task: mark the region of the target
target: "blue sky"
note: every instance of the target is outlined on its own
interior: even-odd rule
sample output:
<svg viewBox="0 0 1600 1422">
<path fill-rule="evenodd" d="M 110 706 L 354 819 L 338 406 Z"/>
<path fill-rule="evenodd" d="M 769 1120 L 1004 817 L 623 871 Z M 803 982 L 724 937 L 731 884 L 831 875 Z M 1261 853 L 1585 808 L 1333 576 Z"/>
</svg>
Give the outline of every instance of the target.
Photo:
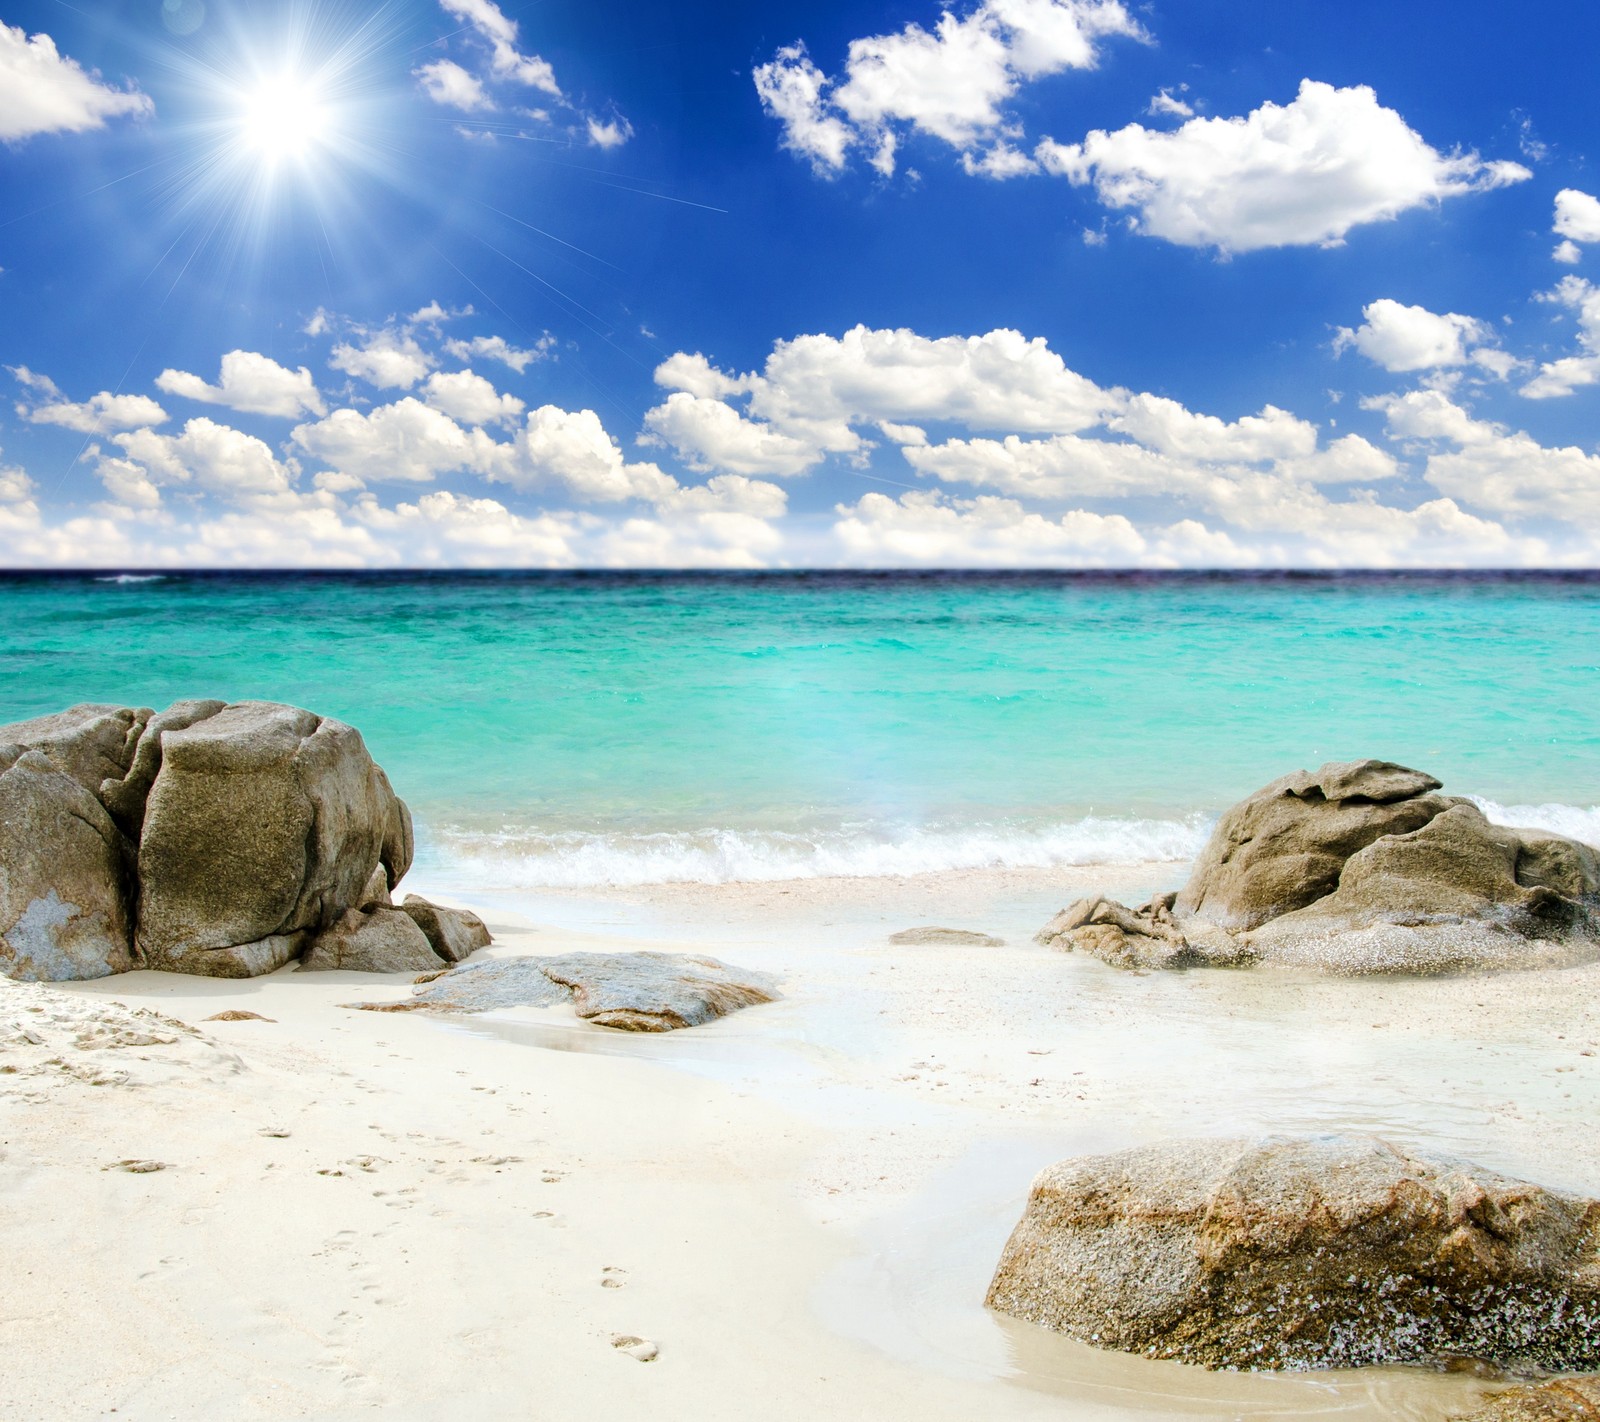
<svg viewBox="0 0 1600 1422">
<path fill-rule="evenodd" d="M 174 0 L 79 5 L 0 2 L 0 563 L 12 566 L 1593 566 L 1600 551 L 1600 178 L 1586 149 L 1600 117 L 1587 61 L 1600 41 L 1600 11 L 1561 2 L 1519 21 L 1489 3 L 1137 4 L 1116 0 L 630 5 L 420 0 L 371 5 Z"/>
</svg>

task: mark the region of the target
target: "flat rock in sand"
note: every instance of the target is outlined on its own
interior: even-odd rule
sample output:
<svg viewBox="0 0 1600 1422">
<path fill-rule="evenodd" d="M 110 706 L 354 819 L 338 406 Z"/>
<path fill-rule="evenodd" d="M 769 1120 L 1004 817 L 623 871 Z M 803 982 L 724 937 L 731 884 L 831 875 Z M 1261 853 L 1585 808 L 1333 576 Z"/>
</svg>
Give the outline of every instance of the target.
<svg viewBox="0 0 1600 1422">
<path fill-rule="evenodd" d="M 976 931 L 942 927 L 929 926 L 905 929 L 890 935 L 888 942 L 903 946 L 955 946 L 1000 947 L 1005 946 L 1005 939 Z"/>
<path fill-rule="evenodd" d="M 1503 1365 L 1567 1371 L 1600 1367 L 1600 1202 L 1550 1190 L 1460 1161 L 1404 1150 L 1373 1136 L 1183 1141 L 1060 1163 L 1041 1172 L 989 1288 L 989 1307 L 1099 1346 L 1218 1368 L 1306 1369 L 1475 1358 Z"/>
<path fill-rule="evenodd" d="M 477 1012 L 525 1006 L 544 1007 L 571 1001 L 578 1015 L 597 1024 L 632 1031 L 664 1031 L 699 1025 L 745 1007 L 777 999 L 776 984 L 768 975 L 737 969 L 708 957 L 648 952 L 632 953 L 576 953 L 550 957 L 503 958 L 462 965 L 418 986 L 411 999 L 399 1004 L 352 1004 L 367 1010 L 429 1010 L 449 1012 Z"/>
</svg>

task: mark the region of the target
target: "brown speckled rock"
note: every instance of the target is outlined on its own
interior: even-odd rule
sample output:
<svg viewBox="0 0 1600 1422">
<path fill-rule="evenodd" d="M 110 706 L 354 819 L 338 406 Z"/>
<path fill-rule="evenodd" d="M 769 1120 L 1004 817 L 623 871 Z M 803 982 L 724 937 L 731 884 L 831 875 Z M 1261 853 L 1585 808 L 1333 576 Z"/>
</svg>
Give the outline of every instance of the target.
<svg viewBox="0 0 1600 1422">
<path fill-rule="evenodd" d="M 1600 1202 L 1545 1189 L 1465 1163 L 1404 1150 L 1371 1136 L 1182 1141 L 1056 1164 L 1039 1175 L 989 1288 L 989 1307 L 1100 1346 L 1219 1368 L 1305 1369 L 1471 1357 L 1505 1364 L 1571 1371 L 1600 1366 Z"/>
<path fill-rule="evenodd" d="M 320 932 L 312 941 L 300 965 L 300 971 L 344 970 L 378 973 L 417 973 L 437 969 L 442 962 L 412 918 L 398 909 L 379 907 L 347 912 L 332 925 Z"/>
<path fill-rule="evenodd" d="M 493 939 L 481 918 L 473 912 L 436 905 L 416 895 L 408 895 L 398 908 L 413 919 L 439 957 L 450 963 L 461 962 L 479 949 L 488 946 Z"/>
<path fill-rule="evenodd" d="M 1462 1422 L 1600 1422 L 1600 1377 L 1589 1376 L 1558 1379 L 1541 1385 L 1516 1387 L 1498 1394 L 1468 1416 Z"/>
</svg>

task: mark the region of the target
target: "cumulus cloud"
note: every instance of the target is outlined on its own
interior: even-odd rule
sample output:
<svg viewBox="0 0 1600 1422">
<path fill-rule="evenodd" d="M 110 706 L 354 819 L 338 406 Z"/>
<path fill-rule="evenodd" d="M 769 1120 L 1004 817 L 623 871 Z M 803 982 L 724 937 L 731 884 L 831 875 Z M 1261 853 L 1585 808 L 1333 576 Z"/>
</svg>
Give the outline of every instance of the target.
<svg viewBox="0 0 1600 1422">
<path fill-rule="evenodd" d="M 34 407 L 18 404 L 17 411 L 32 423 L 57 425 L 84 433 L 99 434 L 163 423 L 168 419 L 167 413 L 159 403 L 145 395 L 117 394 L 102 391 L 84 402 L 58 400 Z"/>
<path fill-rule="evenodd" d="M 1577 189 L 1563 189 L 1556 196 L 1553 230 L 1555 234 L 1579 243 L 1600 242 L 1600 199 Z"/>
<path fill-rule="evenodd" d="M 437 365 L 436 359 L 421 347 L 410 331 L 386 328 L 377 332 L 363 334 L 360 345 L 342 341 L 334 347 L 329 363 L 331 367 L 361 379 L 377 387 L 410 389 Z"/>
<path fill-rule="evenodd" d="M 547 335 L 538 340 L 533 348 L 526 349 L 513 346 L 501 336 L 479 336 L 468 339 L 449 339 L 444 344 L 444 350 L 455 359 L 467 362 L 477 359 L 494 360 L 522 374 L 530 364 L 547 358 L 555 343 L 554 338 Z"/>
<path fill-rule="evenodd" d="M 678 391 L 645 415 L 645 425 L 654 437 L 672 446 L 689 467 L 698 471 L 723 470 L 741 474 L 795 475 L 805 472 L 823 458 L 821 451 L 809 442 L 782 434 L 770 425 L 748 419 L 723 401 Z"/>
<path fill-rule="evenodd" d="M 297 426 L 291 434 L 294 443 L 331 470 L 366 483 L 387 481 L 430 482 L 443 473 L 483 467 L 495 445 L 481 430 L 467 431 L 446 414 L 410 396 L 366 413 L 341 408 L 319 422 Z"/>
<path fill-rule="evenodd" d="M 0 24 L 0 141 L 15 142 L 40 134 L 83 131 L 101 128 L 109 118 L 147 116 L 155 111 L 151 98 L 135 89 L 120 89 L 104 84 L 98 75 L 84 70 L 76 61 L 60 54 L 51 36 L 39 32 L 30 38 L 23 29 Z"/>
<path fill-rule="evenodd" d="M 1436 314 L 1420 306 L 1409 306 L 1384 297 L 1363 308 L 1364 325 L 1356 329 L 1339 328 L 1334 345 L 1336 354 L 1352 347 L 1389 372 L 1405 372 L 1464 366 L 1482 353 L 1481 343 L 1492 335 L 1488 327 L 1474 318 L 1454 313 Z"/>
<path fill-rule="evenodd" d="M 309 370 L 304 366 L 292 370 L 261 354 L 237 349 L 222 356 L 218 384 L 210 385 L 197 375 L 169 368 L 156 377 L 156 387 L 170 394 L 203 403 L 224 405 L 238 412 L 293 419 L 304 414 L 323 414 L 326 407 Z"/>
<path fill-rule="evenodd" d="M 608 150 L 622 146 L 633 136 L 632 126 L 626 119 L 619 116 L 603 121 L 591 116 L 585 116 L 585 126 L 589 142 L 593 146 Z"/>
<path fill-rule="evenodd" d="M 1176 96 L 1170 87 L 1163 87 L 1148 103 L 1145 112 L 1152 117 L 1172 117 L 1188 119 L 1194 116 L 1194 109 L 1188 102 Z M 1178 88 L 1181 93 L 1188 90 L 1188 84 L 1179 84 Z"/>
<path fill-rule="evenodd" d="M 629 499 L 653 500 L 670 495 L 677 487 L 676 482 L 652 463 L 626 461 L 620 448 L 593 410 L 569 411 L 550 404 L 531 411 L 517 432 L 510 453 L 495 464 L 489 477 L 524 489 L 559 484 L 584 502 L 614 502 Z"/>
<path fill-rule="evenodd" d="M 1094 68 L 1107 37 L 1148 38 L 1120 0 L 987 0 L 962 18 L 947 9 L 930 31 L 914 21 L 896 32 L 851 40 L 842 75 L 831 79 L 815 64 L 803 42 L 787 46 L 753 72 L 763 109 L 783 126 L 782 143 L 825 175 L 843 170 L 852 149 L 863 149 L 880 174 L 892 174 L 898 138 L 908 131 L 933 137 L 963 152 L 971 170 L 995 177 L 1011 176 L 1031 160 L 999 145 L 1015 135 L 1016 124 L 1004 108 L 1024 83 L 1067 70 Z"/>
<path fill-rule="evenodd" d="M 489 380 L 469 370 L 451 373 L 435 372 L 429 377 L 424 388 L 423 398 L 430 405 L 464 424 L 479 426 L 514 422 L 525 409 L 525 403 L 516 397 L 498 392 Z"/>
<path fill-rule="evenodd" d="M 1580 354 L 1544 363 L 1537 374 L 1519 392 L 1530 399 L 1546 399 L 1563 397 L 1600 381 L 1600 288 L 1581 278 L 1569 275 L 1563 278 L 1554 290 L 1541 296 L 1543 301 L 1569 308 L 1577 317 Z"/>
<path fill-rule="evenodd" d="M 1140 233 L 1181 245 L 1237 252 L 1292 245 L 1339 245 L 1354 226 L 1388 219 L 1448 197 L 1495 188 L 1532 177 L 1527 169 L 1510 161 L 1488 162 L 1471 152 L 1443 154 L 1433 148 L 1393 110 L 1382 107 L 1370 87 L 1337 88 L 1307 79 L 1289 105 L 1266 104 L 1241 118 L 1193 118 L 1175 130 L 1150 130 L 1136 123 L 1114 132 L 1097 130 L 1075 145 L 1043 140 L 1035 155 L 1045 168 L 1080 186 L 1089 185 L 1107 208 L 1131 211 L 1130 225 Z"/>
<path fill-rule="evenodd" d="M 251 501 L 291 493 L 294 470 L 278 459 L 264 442 L 232 427 L 201 417 L 188 421 L 180 435 L 166 435 L 147 428 L 116 435 L 112 441 L 121 448 L 126 459 L 143 470 L 152 482 L 188 486 L 239 501 Z"/>
</svg>

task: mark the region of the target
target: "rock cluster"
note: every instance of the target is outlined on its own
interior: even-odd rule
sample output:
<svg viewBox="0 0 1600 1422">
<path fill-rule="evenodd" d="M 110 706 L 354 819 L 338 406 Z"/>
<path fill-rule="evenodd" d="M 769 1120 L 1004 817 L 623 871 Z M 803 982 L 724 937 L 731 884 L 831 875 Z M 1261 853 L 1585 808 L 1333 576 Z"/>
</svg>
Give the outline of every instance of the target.
<svg viewBox="0 0 1600 1422">
<path fill-rule="evenodd" d="M 0 972 L 17 979 L 60 980 L 99 977 L 140 966 L 221 977 L 257 976 L 302 957 L 302 966 L 391 971 L 452 962 L 488 939 L 480 921 L 415 900 L 393 908 L 388 894 L 410 867 L 413 850 L 411 817 L 352 726 L 277 702 L 180 701 L 162 712 L 110 705 L 81 705 L 53 715 L 0 727 Z"/>
<path fill-rule="evenodd" d="M 410 1000 L 392 1004 L 352 1004 L 365 1010 L 394 1011 L 425 1010 L 468 1013 L 525 1006 L 544 1007 L 570 1001 L 579 1016 L 600 1025 L 631 1031 L 666 1031 L 699 1025 L 749 1006 L 774 1001 L 778 995 L 775 982 L 766 974 L 735 968 L 712 958 L 644 951 L 629 953 L 574 953 L 556 956 L 504 958 L 464 965 L 420 983 Z"/>
<path fill-rule="evenodd" d="M 1600 1417 L 1600 1377 L 1575 1377 L 1556 1380 L 1542 1384 L 1516 1387 L 1498 1394 L 1468 1416 L 1462 1422 L 1596 1422 Z"/>
<path fill-rule="evenodd" d="M 1179 1142 L 1057 1164 L 1040 1174 L 991 1284 L 986 1302 L 997 1310 L 1097 1345 L 1218 1368 L 1324 1368 L 1465 1358 L 1553 1370 L 1600 1368 L 1600 1202 L 1566 1195 L 1454 1160 L 1408 1152 L 1370 1135 Z"/>
<path fill-rule="evenodd" d="M 1350 973 L 1440 973 L 1467 969 L 1560 966 L 1600 955 L 1600 849 L 1552 833 L 1492 825 L 1472 801 L 1439 794 L 1439 780 L 1393 763 L 1370 761 L 1332 764 L 1282 777 L 1224 813 L 1183 889 L 1133 910 L 1095 898 L 1074 904 L 1043 929 L 1039 939 L 1060 948 L 1087 950 L 1123 967 L 1180 967 L 1274 961 Z"/>
</svg>

